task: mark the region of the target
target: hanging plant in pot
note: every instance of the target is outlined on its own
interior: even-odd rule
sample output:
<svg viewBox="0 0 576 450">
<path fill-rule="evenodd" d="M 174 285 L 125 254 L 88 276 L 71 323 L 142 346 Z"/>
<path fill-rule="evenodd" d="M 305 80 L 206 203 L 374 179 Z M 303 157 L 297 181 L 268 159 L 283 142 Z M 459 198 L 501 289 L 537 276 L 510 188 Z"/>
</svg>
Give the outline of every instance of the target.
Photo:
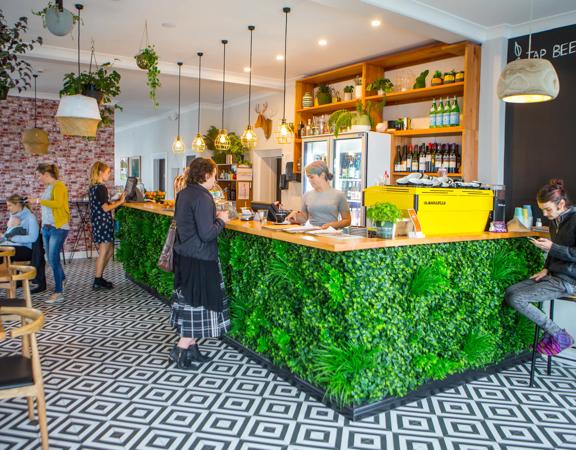
<svg viewBox="0 0 576 450">
<path fill-rule="evenodd" d="M 161 86 L 158 76 L 161 72 L 158 68 L 158 56 L 153 45 L 148 45 L 138 53 L 135 57 L 137 65 L 140 69 L 147 71 L 147 85 L 149 88 L 149 95 L 154 104 L 155 108 L 159 106 L 156 97 L 156 89 Z"/>
<path fill-rule="evenodd" d="M 338 110 L 331 114 L 328 121 L 329 127 L 334 129 L 334 135 L 337 137 L 339 133 L 350 129 L 351 131 L 358 132 L 370 131 L 374 125 L 371 113 L 373 111 L 384 106 L 384 102 L 367 102 L 365 108 L 360 100 L 356 105 L 356 111 L 342 110 Z"/>
<path fill-rule="evenodd" d="M 70 11 L 64 8 L 63 9 L 62 0 L 58 0 L 55 2 L 49 1 L 47 6 L 43 9 L 39 11 L 32 11 L 32 14 L 41 17 L 43 21 L 43 26 L 49 30 L 53 34 L 57 36 L 64 36 L 70 33 L 74 25 L 80 19 L 78 15 L 75 15 Z"/>
<path fill-rule="evenodd" d="M 42 38 L 38 37 L 30 42 L 26 42 L 22 39 L 26 34 L 28 27 L 28 20 L 25 16 L 20 18 L 11 28 L 7 23 L 1 9 L 0 10 L 0 100 L 6 99 L 9 89 L 15 88 L 20 92 L 27 89 L 31 86 L 32 70 L 30 63 L 21 59 L 20 56 L 33 49 L 35 43 L 42 44 Z"/>
<path fill-rule="evenodd" d="M 371 220 L 375 227 L 377 236 L 386 239 L 393 239 L 395 236 L 396 221 L 402 217 L 402 212 L 396 205 L 386 202 L 378 202 L 372 206 L 368 207 L 366 213 L 367 218 Z"/>
</svg>

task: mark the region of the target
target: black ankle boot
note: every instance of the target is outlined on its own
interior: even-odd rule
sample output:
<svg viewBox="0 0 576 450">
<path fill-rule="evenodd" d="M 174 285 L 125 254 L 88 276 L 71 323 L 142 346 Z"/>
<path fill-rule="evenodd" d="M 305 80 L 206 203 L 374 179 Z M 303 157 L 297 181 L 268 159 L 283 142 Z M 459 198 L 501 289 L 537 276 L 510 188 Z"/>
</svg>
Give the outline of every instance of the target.
<svg viewBox="0 0 576 450">
<path fill-rule="evenodd" d="M 188 357 L 190 361 L 202 363 L 209 361 L 211 358 L 208 356 L 201 353 L 199 349 L 198 344 L 194 344 L 188 347 L 187 351 L 188 353 Z"/>
<path fill-rule="evenodd" d="M 194 368 L 191 363 L 188 353 L 188 349 L 184 349 L 179 347 L 175 345 L 169 354 L 169 362 L 175 362 L 178 369 L 185 370 L 193 370 Z"/>
</svg>

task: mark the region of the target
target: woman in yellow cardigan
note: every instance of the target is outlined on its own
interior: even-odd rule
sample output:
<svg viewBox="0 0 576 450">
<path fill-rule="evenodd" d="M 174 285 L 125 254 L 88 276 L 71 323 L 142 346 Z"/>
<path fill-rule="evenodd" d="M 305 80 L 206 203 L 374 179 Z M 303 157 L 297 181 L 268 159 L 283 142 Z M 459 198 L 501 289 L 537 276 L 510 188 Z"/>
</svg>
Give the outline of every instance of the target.
<svg viewBox="0 0 576 450">
<path fill-rule="evenodd" d="M 42 234 L 48 261 L 52 269 L 55 285 L 55 291 L 51 296 L 47 303 L 54 303 L 64 300 L 63 289 L 63 283 L 65 276 L 60 260 L 60 254 L 69 231 L 70 211 L 68 201 L 68 190 L 66 186 L 62 181 L 58 180 L 59 173 L 57 165 L 44 163 L 37 166 L 36 172 L 38 180 L 47 187 L 40 198 L 32 199 L 34 203 L 41 205 L 42 227 Z"/>
</svg>

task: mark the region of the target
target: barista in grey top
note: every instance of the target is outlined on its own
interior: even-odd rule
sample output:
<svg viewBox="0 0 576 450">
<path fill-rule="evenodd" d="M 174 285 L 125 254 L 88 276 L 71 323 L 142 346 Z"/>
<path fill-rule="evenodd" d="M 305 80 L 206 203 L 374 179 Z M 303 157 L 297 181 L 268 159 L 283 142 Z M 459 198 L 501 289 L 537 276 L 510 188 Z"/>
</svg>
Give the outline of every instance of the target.
<svg viewBox="0 0 576 450">
<path fill-rule="evenodd" d="M 334 177 L 329 171 L 325 161 L 314 161 L 305 168 L 306 175 L 310 183 L 314 190 L 304 194 L 300 211 L 293 211 L 286 219 L 293 223 L 304 223 L 309 220 L 312 226 L 320 226 L 324 229 L 329 227 L 338 228 L 342 228 L 351 225 L 351 220 L 350 209 L 346 197 L 344 193 L 331 187 L 330 181 Z"/>
</svg>

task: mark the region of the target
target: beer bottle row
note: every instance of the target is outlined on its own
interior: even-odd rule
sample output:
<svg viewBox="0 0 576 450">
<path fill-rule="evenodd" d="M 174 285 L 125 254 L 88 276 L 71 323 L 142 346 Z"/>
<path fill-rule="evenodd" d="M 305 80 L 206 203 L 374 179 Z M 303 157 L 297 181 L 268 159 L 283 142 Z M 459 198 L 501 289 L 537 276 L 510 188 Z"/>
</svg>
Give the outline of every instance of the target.
<svg viewBox="0 0 576 450">
<path fill-rule="evenodd" d="M 446 173 L 459 173 L 461 165 L 461 157 L 459 145 L 455 143 L 447 144 L 430 143 L 425 145 L 424 143 L 419 145 L 397 145 L 394 166 L 394 172 L 413 172 L 432 173 L 437 172 L 442 168 L 446 169 Z"/>
</svg>

